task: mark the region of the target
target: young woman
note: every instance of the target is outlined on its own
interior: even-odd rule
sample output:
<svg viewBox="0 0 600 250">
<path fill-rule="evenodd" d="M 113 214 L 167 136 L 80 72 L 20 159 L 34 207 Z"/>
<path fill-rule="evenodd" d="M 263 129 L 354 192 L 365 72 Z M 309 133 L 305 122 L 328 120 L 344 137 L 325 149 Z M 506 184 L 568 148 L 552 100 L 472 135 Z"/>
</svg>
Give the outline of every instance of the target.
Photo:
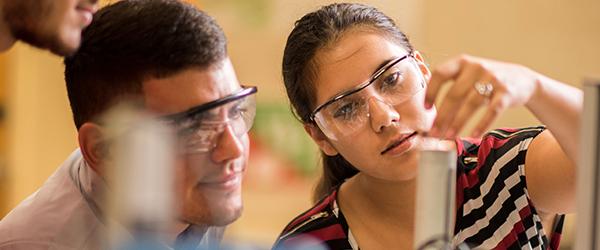
<svg viewBox="0 0 600 250">
<path fill-rule="evenodd" d="M 465 56 L 451 60 L 430 71 L 421 56 L 389 17 L 376 9 L 365 5 L 341 3 L 325 6 L 300 18 L 289 36 L 283 57 L 283 75 L 287 93 L 296 114 L 304 124 L 305 129 L 323 152 L 323 175 L 315 191 L 315 206 L 292 220 L 275 243 L 275 249 L 305 248 L 313 244 L 331 249 L 413 249 L 413 242 L 415 214 L 415 188 L 419 142 L 419 136 L 427 132 L 429 136 L 454 139 L 478 108 L 486 109 L 485 115 L 476 125 L 471 138 L 456 139 L 458 171 L 454 236 L 451 242 L 481 249 L 558 249 L 563 214 L 574 210 L 575 163 L 578 149 L 579 119 L 582 107 L 582 93 L 577 89 L 550 79 L 522 66 Z M 545 126 L 516 129 L 500 129 L 482 134 L 502 111 L 512 106 L 526 106 Z M 451 85 L 446 97 L 437 108 L 433 105 L 443 84 Z"/>
</svg>

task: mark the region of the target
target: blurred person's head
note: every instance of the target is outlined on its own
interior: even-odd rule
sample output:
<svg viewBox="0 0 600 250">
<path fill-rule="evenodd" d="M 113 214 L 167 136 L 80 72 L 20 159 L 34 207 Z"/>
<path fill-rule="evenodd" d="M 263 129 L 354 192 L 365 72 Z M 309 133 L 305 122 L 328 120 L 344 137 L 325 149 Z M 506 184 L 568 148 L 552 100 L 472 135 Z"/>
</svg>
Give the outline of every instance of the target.
<svg viewBox="0 0 600 250">
<path fill-rule="evenodd" d="M 329 193 L 331 189 L 360 172 L 376 179 L 387 181 L 407 180 L 415 177 L 416 169 L 400 168 L 398 163 L 414 160 L 414 140 L 401 140 L 411 138 L 413 131 L 424 130 L 431 124 L 436 109 L 424 110 L 423 104 L 425 80 L 430 74 L 419 53 L 414 50 L 407 37 L 396 25 L 392 19 L 374 7 L 361 4 L 340 3 L 328 5 L 305 15 L 297 21 L 289 36 L 285 47 L 282 66 L 283 77 L 288 96 L 295 114 L 304 124 L 305 129 L 321 149 L 323 161 L 323 174 L 315 192 L 315 201 Z M 402 145 L 391 143 L 403 141 Z"/>
<path fill-rule="evenodd" d="M 111 155 L 104 150 L 103 129 L 97 119 L 118 102 L 139 98 L 145 109 L 168 120 L 177 130 L 180 147 L 177 156 L 175 198 L 181 220 L 188 223 L 210 225 L 226 225 L 238 218 L 242 211 L 241 180 L 247 164 L 249 141 L 246 131 L 252 122 L 254 107 L 251 101 L 253 89 L 240 86 L 226 49 L 226 39 L 223 32 L 214 19 L 191 5 L 174 0 L 128 0 L 115 3 L 99 10 L 90 26 L 83 33 L 83 42 L 79 50 L 72 56 L 65 59 L 65 76 L 68 94 L 75 123 L 79 133 L 79 143 L 83 156 L 90 167 L 103 176 L 103 164 Z"/>
<path fill-rule="evenodd" d="M 1 46 L 7 48 L 0 48 L 0 50 L 7 49 L 13 44 L 15 40 L 21 40 L 39 48 L 48 49 L 54 53 L 60 55 L 66 55 L 71 54 L 76 51 L 81 41 L 81 33 L 84 28 L 89 25 L 92 20 L 92 16 L 96 10 L 98 0 L 0 0 L 0 32 L 3 37 Z"/>
</svg>

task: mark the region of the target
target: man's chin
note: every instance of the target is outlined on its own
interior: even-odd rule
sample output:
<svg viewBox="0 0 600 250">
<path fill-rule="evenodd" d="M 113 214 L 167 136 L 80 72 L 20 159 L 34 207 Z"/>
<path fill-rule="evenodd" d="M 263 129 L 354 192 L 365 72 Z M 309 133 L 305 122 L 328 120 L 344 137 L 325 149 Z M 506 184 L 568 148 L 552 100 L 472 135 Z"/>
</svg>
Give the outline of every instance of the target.
<svg viewBox="0 0 600 250">
<path fill-rule="evenodd" d="M 226 226 L 232 223 L 238 219 L 241 215 L 243 210 L 242 205 L 234 208 L 228 208 L 214 209 L 211 211 L 204 211 L 189 215 L 182 219 L 184 222 L 194 224 L 200 225 L 221 226 Z"/>
<path fill-rule="evenodd" d="M 238 209 L 231 211 L 226 214 L 222 214 L 218 216 L 214 216 L 213 220 L 212 225 L 217 226 L 226 226 L 232 223 L 238 219 L 241 215 L 243 209 L 244 208 L 240 207 Z"/>
<path fill-rule="evenodd" d="M 78 47 L 74 46 L 64 46 L 64 44 L 58 44 L 58 46 L 48 48 L 53 54 L 61 56 L 68 56 L 72 55 L 77 51 Z"/>
<path fill-rule="evenodd" d="M 42 34 L 34 32 L 27 30 L 19 30 L 13 35 L 18 39 L 35 47 L 42 49 L 48 49 L 54 54 L 61 56 L 66 56 L 71 55 L 76 52 L 79 47 L 80 39 L 81 41 L 80 34 Z"/>
<path fill-rule="evenodd" d="M 194 195 L 186 198 L 186 201 L 183 205 L 183 217 L 194 224 L 207 224 L 217 226 L 224 226 L 231 223 L 240 217 L 243 209 L 243 204 L 242 200 L 241 189 L 237 188 L 232 191 L 225 191 L 218 189 L 208 188 L 210 189 L 195 190 L 203 192 L 198 192 Z"/>
<path fill-rule="evenodd" d="M 235 197 L 229 197 L 229 199 L 224 200 L 216 202 L 210 206 L 212 211 L 208 212 L 212 215 L 211 217 L 214 225 L 222 226 L 227 225 L 233 222 L 238 219 L 241 215 L 243 207 L 241 196 Z"/>
<path fill-rule="evenodd" d="M 74 54 L 80 46 L 81 38 L 80 30 L 76 31 L 70 31 L 66 34 L 62 34 L 53 39 L 48 39 L 47 46 L 50 51 L 56 55 L 67 56 Z"/>
</svg>

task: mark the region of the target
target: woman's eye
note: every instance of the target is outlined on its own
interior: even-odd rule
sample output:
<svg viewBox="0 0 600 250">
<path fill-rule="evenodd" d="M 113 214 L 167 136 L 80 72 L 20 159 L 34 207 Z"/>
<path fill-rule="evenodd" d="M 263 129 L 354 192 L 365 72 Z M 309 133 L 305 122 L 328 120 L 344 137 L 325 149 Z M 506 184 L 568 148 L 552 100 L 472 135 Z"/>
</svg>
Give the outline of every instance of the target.
<svg viewBox="0 0 600 250">
<path fill-rule="evenodd" d="M 399 72 L 394 72 L 394 73 L 387 75 L 382 79 L 382 87 L 383 89 L 387 88 L 394 87 L 400 82 L 399 80 L 401 76 L 401 73 Z"/>
<path fill-rule="evenodd" d="M 239 104 L 240 105 L 235 105 L 231 107 L 229 111 L 228 116 L 230 119 L 234 119 L 239 117 L 249 110 L 246 107 L 246 106 Z"/>
<path fill-rule="evenodd" d="M 348 120 L 352 118 L 356 112 L 356 111 L 358 107 L 358 103 L 354 102 L 350 102 L 350 103 L 345 104 L 340 107 L 336 110 L 334 114 L 334 118 L 339 119 Z"/>
</svg>

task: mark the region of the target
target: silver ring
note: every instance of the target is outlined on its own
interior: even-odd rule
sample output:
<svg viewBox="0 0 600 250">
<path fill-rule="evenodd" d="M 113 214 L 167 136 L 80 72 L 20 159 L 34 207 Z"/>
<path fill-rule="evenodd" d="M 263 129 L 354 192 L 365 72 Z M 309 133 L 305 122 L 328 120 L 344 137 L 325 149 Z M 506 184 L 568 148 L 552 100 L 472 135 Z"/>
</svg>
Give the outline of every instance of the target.
<svg viewBox="0 0 600 250">
<path fill-rule="evenodd" d="M 478 94 L 483 95 L 481 96 L 487 97 L 491 96 L 492 93 L 494 89 L 492 83 L 488 82 L 479 82 L 475 83 L 474 87 Z"/>
</svg>

